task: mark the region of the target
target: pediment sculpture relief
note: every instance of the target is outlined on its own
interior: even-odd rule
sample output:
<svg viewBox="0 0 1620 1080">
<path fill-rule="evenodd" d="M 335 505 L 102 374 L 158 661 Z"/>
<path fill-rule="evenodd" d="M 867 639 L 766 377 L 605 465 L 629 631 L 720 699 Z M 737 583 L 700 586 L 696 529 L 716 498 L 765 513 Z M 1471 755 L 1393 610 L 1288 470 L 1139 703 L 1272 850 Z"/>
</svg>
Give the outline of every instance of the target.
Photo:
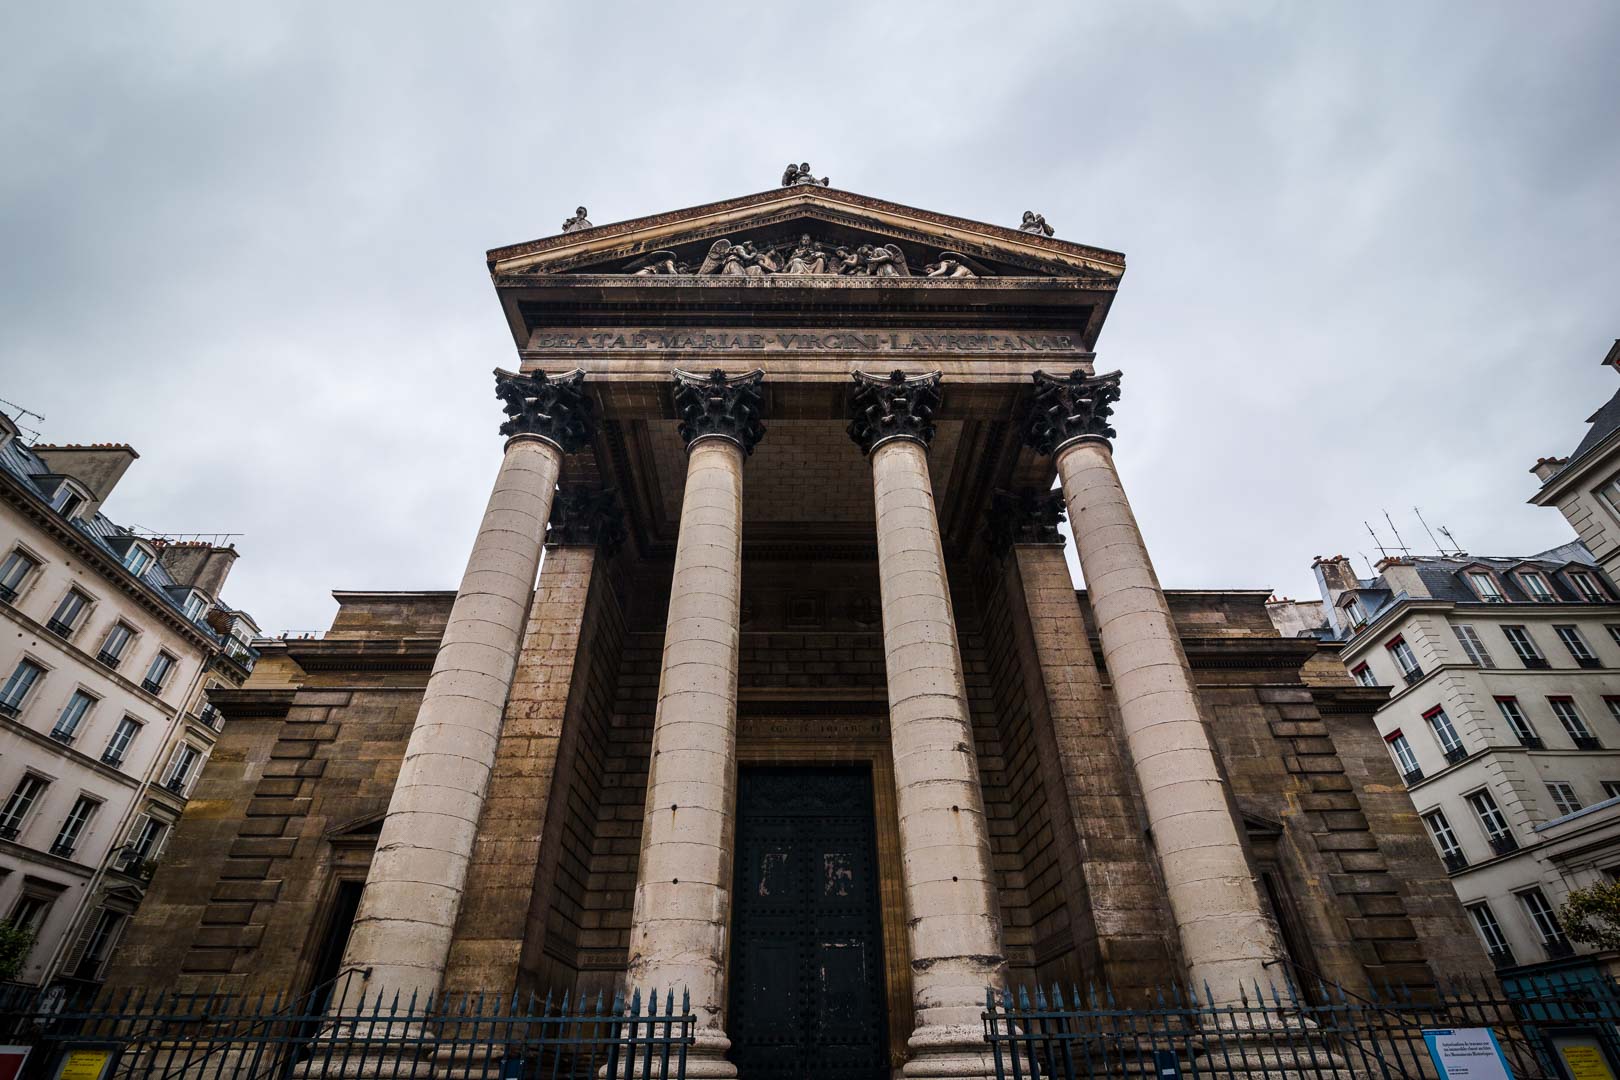
<svg viewBox="0 0 1620 1080">
<path fill-rule="evenodd" d="M 805 233 L 795 240 L 773 245 L 717 239 L 700 265 L 681 261 L 673 250 L 654 251 L 623 266 L 625 272 L 637 276 L 684 275 L 759 278 L 771 276 L 821 275 L 826 276 L 969 278 L 993 275 L 992 271 L 959 252 L 942 251 L 937 261 L 926 265 L 920 275 L 912 271 L 904 251 L 896 244 L 863 244 L 853 247 L 822 242 Z"/>
</svg>

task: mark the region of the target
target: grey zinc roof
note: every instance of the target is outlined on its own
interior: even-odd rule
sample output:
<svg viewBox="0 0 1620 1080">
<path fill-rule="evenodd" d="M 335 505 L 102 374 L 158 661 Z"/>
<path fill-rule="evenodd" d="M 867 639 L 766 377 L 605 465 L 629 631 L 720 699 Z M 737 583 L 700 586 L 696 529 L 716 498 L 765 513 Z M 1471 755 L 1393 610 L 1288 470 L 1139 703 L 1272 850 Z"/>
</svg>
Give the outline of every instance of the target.
<svg viewBox="0 0 1620 1080">
<path fill-rule="evenodd" d="M 1572 462 L 1599 444 L 1620 427 L 1620 390 L 1589 418 L 1590 427 L 1583 439 L 1570 456 Z"/>
<path fill-rule="evenodd" d="M 32 492 L 45 501 L 36 480 L 53 474 L 43 460 L 15 437 L 0 445 L 0 467 L 10 473 Z M 114 546 L 117 541 L 132 539 L 134 534 L 111 520 L 98 510 L 94 515 L 74 519 L 68 522 L 116 561 L 122 561 L 123 552 Z M 190 590 L 177 583 L 159 561 L 154 560 L 139 577 L 180 616 L 184 617 L 183 605 Z M 215 641 L 221 640 L 219 635 L 201 619 L 188 620 L 204 635 Z"/>
</svg>

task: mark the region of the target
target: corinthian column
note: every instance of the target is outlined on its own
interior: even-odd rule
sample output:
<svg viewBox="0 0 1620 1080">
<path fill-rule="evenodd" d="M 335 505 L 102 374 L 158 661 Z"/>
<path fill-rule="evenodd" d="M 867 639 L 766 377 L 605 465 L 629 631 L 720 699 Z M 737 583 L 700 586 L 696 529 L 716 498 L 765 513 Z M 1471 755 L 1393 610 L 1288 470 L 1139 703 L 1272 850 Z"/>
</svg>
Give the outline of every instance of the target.
<svg viewBox="0 0 1620 1080">
<path fill-rule="evenodd" d="M 1036 397 L 1024 433 L 1033 449 L 1055 459 L 1108 671 L 1142 793 L 1191 984 L 1201 993 L 1207 984 L 1217 1002 L 1238 997 L 1241 985 L 1268 984 L 1280 949 L 1242 845 L 1239 822 L 1199 707 L 1191 674 L 1167 604 L 1113 462 L 1108 421 L 1119 394 L 1120 373 L 1091 378 L 1078 371 L 1062 379 L 1035 372 Z"/>
<path fill-rule="evenodd" d="M 518 375 L 497 371 L 497 392 L 509 417 L 499 430 L 508 437 L 504 457 L 468 561 L 408 743 L 344 957 L 344 970 L 370 969 L 369 977 L 352 991 L 353 997 L 400 994 L 401 1002 L 437 991 L 444 971 L 484 797 L 495 758 L 502 718 L 537 572 L 543 539 L 562 459 L 589 439 L 593 423 L 592 403 L 584 392 L 582 371 L 551 379 L 544 374 Z"/>
<path fill-rule="evenodd" d="M 627 984 L 644 990 L 688 989 L 697 1020 L 696 1041 L 686 1065 L 690 1077 L 733 1077 L 737 1069 L 723 1057 L 731 1043 L 724 1030 L 727 948 L 733 869 L 736 713 L 740 605 L 742 476 L 744 460 L 765 432 L 760 420 L 763 371 L 730 378 L 718 370 L 705 378 L 676 371 L 674 399 L 688 458 L 657 703 L 629 951 Z"/>
<path fill-rule="evenodd" d="M 981 1016 L 986 987 L 1005 982 L 1002 930 L 972 729 L 927 459 L 940 392 L 939 373 L 910 378 L 897 370 L 885 379 L 856 372 L 851 397 L 850 435 L 870 459 L 874 483 L 882 615 L 915 1013 L 907 1077 L 994 1076 L 994 1062 L 986 1056 Z"/>
</svg>

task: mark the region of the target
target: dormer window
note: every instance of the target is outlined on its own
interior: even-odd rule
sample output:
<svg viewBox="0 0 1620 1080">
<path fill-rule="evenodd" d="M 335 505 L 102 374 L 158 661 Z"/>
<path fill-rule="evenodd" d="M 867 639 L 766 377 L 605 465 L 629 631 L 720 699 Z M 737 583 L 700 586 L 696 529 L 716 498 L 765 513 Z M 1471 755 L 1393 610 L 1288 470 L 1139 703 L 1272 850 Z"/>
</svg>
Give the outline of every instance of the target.
<svg viewBox="0 0 1620 1080">
<path fill-rule="evenodd" d="M 124 566 L 129 572 L 137 577 L 141 577 L 154 560 L 154 556 L 151 550 L 140 544 L 136 543 L 131 545 L 122 560 Z"/>
<path fill-rule="evenodd" d="M 188 595 L 183 610 L 185 616 L 192 621 L 197 621 L 201 619 L 208 609 L 208 600 L 202 593 L 194 591 Z"/>
<path fill-rule="evenodd" d="M 1503 603 L 1506 599 L 1493 575 L 1485 571 L 1470 571 L 1465 576 L 1468 583 L 1480 600 L 1489 603 Z"/>
<path fill-rule="evenodd" d="M 1367 620 L 1365 611 L 1357 597 L 1351 595 L 1343 602 L 1343 609 L 1352 629 L 1359 629 L 1366 624 Z"/>
<path fill-rule="evenodd" d="M 60 482 L 51 502 L 51 507 L 70 521 L 82 510 L 89 500 L 88 495 L 66 480 Z"/>
<path fill-rule="evenodd" d="M 1582 570 L 1570 570 L 1566 575 L 1578 596 L 1584 601 L 1600 603 L 1607 602 L 1608 598 L 1605 592 L 1592 573 Z"/>
<path fill-rule="evenodd" d="M 1544 575 L 1536 571 L 1522 571 L 1517 576 L 1527 595 L 1535 602 L 1554 602 L 1558 599 L 1551 589 Z"/>
</svg>

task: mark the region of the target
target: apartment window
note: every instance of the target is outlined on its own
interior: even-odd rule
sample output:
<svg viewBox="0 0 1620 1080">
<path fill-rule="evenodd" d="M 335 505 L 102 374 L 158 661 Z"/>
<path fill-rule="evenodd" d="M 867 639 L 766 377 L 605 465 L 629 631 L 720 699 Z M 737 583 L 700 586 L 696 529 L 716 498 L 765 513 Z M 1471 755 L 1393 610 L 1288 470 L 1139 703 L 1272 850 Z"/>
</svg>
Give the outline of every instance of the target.
<svg viewBox="0 0 1620 1080">
<path fill-rule="evenodd" d="M 27 697 L 46 672 L 39 664 L 24 658 L 19 663 L 0 691 L 0 715 L 14 718 L 19 715 Z"/>
<path fill-rule="evenodd" d="M 1468 757 L 1467 752 L 1454 727 L 1442 707 L 1437 706 L 1424 713 L 1424 718 L 1430 726 L 1447 762 L 1455 763 Z"/>
<path fill-rule="evenodd" d="M 14 927 L 37 932 L 44 922 L 56 898 L 32 893 L 25 893 L 18 898 L 7 920 Z"/>
<path fill-rule="evenodd" d="M 1620 625 L 1612 624 L 1607 624 L 1605 628 L 1614 643 L 1620 647 Z"/>
<path fill-rule="evenodd" d="M 167 789 L 177 794 L 185 794 L 194 769 L 200 757 L 200 753 L 189 744 L 183 743 L 177 748 L 163 784 Z"/>
<path fill-rule="evenodd" d="M 152 552 L 141 544 L 135 543 L 130 546 L 122 561 L 127 570 L 137 577 L 142 576 L 154 559 Z"/>
<path fill-rule="evenodd" d="M 1566 782 L 1548 781 L 1545 785 L 1553 803 L 1561 816 L 1573 813 L 1581 809 L 1582 805 L 1572 785 Z"/>
<path fill-rule="evenodd" d="M 1530 599 L 1537 602 L 1554 602 L 1557 598 L 1549 586 L 1545 577 L 1540 572 L 1526 571 L 1519 574 L 1518 578 Z"/>
<path fill-rule="evenodd" d="M 1620 798 L 1620 780 L 1607 780 L 1601 782 L 1601 787 L 1604 793 L 1605 799 Z"/>
<path fill-rule="evenodd" d="M 1365 687 L 1373 687 L 1377 685 L 1376 679 L 1367 663 L 1363 662 L 1351 669 L 1351 674 L 1357 683 Z"/>
<path fill-rule="evenodd" d="M 207 599 L 201 594 L 197 592 L 192 592 L 188 596 L 184 606 L 183 612 L 186 617 L 193 621 L 199 620 L 205 612 L 208 606 Z"/>
<path fill-rule="evenodd" d="M 1481 824 L 1494 851 L 1498 854 L 1504 854 L 1516 850 L 1518 846 L 1509 826 L 1494 799 L 1487 790 L 1479 790 L 1466 796 L 1466 800 Z"/>
<path fill-rule="evenodd" d="M 1508 696 L 1494 698 L 1501 714 L 1516 738 L 1523 746 L 1534 749 L 1542 748 L 1543 744 L 1541 740 L 1515 697 Z"/>
<path fill-rule="evenodd" d="M 48 781 L 32 772 L 23 776 L 0 811 L 0 839 L 16 840 L 30 810 L 48 785 Z"/>
<path fill-rule="evenodd" d="M 1344 602 L 1343 609 L 1353 629 L 1359 629 L 1367 622 L 1365 611 L 1357 597 L 1351 595 Z"/>
<path fill-rule="evenodd" d="M 75 690 L 60 714 L 55 725 L 50 733 L 51 737 L 64 743 L 71 743 L 83 721 L 98 701 L 96 697 L 82 690 Z"/>
<path fill-rule="evenodd" d="M 1467 581 L 1481 600 L 1490 603 L 1500 603 L 1505 602 L 1505 597 L 1492 574 L 1481 571 L 1473 571 L 1466 574 Z"/>
<path fill-rule="evenodd" d="M 1441 810 L 1437 809 L 1423 815 L 1423 819 L 1431 832 L 1440 854 L 1448 870 L 1454 872 L 1467 866 L 1468 862 L 1447 818 Z"/>
<path fill-rule="evenodd" d="M 76 589 L 70 589 L 60 602 L 47 623 L 47 628 L 62 637 L 71 635 L 83 614 L 88 608 L 91 602 L 89 597 Z"/>
<path fill-rule="evenodd" d="M 1511 949 L 1488 903 L 1481 902 L 1467 907 L 1467 909 L 1493 962 L 1498 966 L 1512 966 L 1515 962 Z"/>
<path fill-rule="evenodd" d="M 1559 638 L 1579 666 L 1587 668 L 1601 667 L 1601 663 L 1589 647 L 1575 625 L 1555 625 L 1554 629 Z"/>
<path fill-rule="evenodd" d="M 120 719 L 119 723 L 102 755 L 102 762 L 111 765 L 119 765 L 125 756 L 131 743 L 142 727 L 141 723 L 132 717 L 126 715 Z"/>
<path fill-rule="evenodd" d="M 1605 695 L 1603 700 L 1610 713 L 1612 718 L 1620 723 L 1620 697 L 1609 695 Z"/>
<path fill-rule="evenodd" d="M 143 860 L 154 858 L 158 852 L 169 825 L 147 814 L 142 820 L 140 825 L 134 832 L 125 850 L 130 857 Z"/>
<path fill-rule="evenodd" d="M 85 495 L 66 482 L 61 482 L 51 501 L 51 506 L 65 518 L 72 519 L 84 507 L 88 500 Z"/>
<path fill-rule="evenodd" d="M 88 938 L 83 952 L 75 970 L 75 977 L 82 979 L 95 979 L 100 977 L 103 968 L 127 916 L 120 912 L 104 909 L 100 913 Z"/>
<path fill-rule="evenodd" d="M 86 826 L 101 804 L 97 801 L 81 794 L 74 803 L 57 836 L 50 849 L 51 854 L 64 858 L 71 857 Z"/>
<path fill-rule="evenodd" d="M 1386 647 L 1409 685 L 1422 677 L 1423 673 L 1410 646 L 1405 642 L 1403 636 L 1398 636 L 1386 643 Z"/>
<path fill-rule="evenodd" d="M 135 631 L 124 622 L 119 621 L 109 630 L 98 655 L 98 660 L 110 668 L 116 669 L 134 636 Z"/>
<path fill-rule="evenodd" d="M 1588 602 L 1606 602 L 1608 598 L 1605 592 L 1591 573 L 1586 571 L 1569 571 L 1567 577 L 1581 599 Z"/>
<path fill-rule="evenodd" d="M 1602 749 L 1598 739 L 1592 735 L 1571 697 L 1548 697 L 1548 703 L 1563 727 L 1578 749 L 1589 750 Z"/>
<path fill-rule="evenodd" d="M 38 565 L 36 561 L 20 550 L 13 550 L 0 565 L 0 600 L 10 604 L 17 598 L 25 581 Z"/>
<path fill-rule="evenodd" d="M 1495 663 L 1472 625 L 1460 624 L 1453 626 L 1454 632 L 1464 652 L 1473 663 L 1482 668 L 1496 668 Z"/>
<path fill-rule="evenodd" d="M 1524 666 L 1528 668 L 1547 668 L 1549 664 L 1539 651 L 1524 625 L 1505 625 L 1502 629 L 1507 639 Z"/>
<path fill-rule="evenodd" d="M 169 653 L 160 651 L 150 665 L 142 684 L 144 689 L 153 694 L 159 693 L 176 662 L 175 658 Z"/>
<path fill-rule="evenodd" d="M 1423 773 L 1409 742 L 1399 729 L 1386 736 L 1386 742 L 1403 777 L 1408 784 L 1414 783 L 1423 778 Z"/>
<path fill-rule="evenodd" d="M 1539 934 L 1543 945 L 1551 959 L 1570 955 L 1573 951 L 1564 934 L 1552 907 L 1539 888 L 1532 888 L 1516 894 Z"/>
</svg>

